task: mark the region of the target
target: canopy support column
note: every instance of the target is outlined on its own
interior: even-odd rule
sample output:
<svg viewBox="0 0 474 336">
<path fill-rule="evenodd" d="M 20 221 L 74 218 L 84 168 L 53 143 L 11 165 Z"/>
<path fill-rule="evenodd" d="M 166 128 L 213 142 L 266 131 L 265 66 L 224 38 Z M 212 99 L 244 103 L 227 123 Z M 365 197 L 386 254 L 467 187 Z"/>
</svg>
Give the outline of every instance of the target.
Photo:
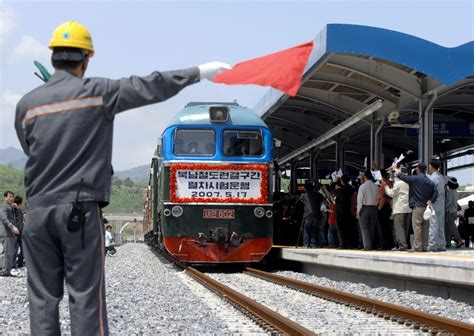
<svg viewBox="0 0 474 336">
<path fill-rule="evenodd" d="M 319 173 L 318 162 L 321 152 L 319 149 L 315 149 L 317 150 L 312 150 L 310 154 L 310 179 L 315 182 L 312 183 L 316 184 L 314 186 L 318 191 L 319 189 Z"/>
<path fill-rule="evenodd" d="M 281 178 L 280 173 L 281 175 L 280 167 L 277 161 L 278 160 L 274 160 L 274 191 L 276 192 L 280 192 L 281 188 Z"/>
<path fill-rule="evenodd" d="M 431 96 L 430 100 L 425 104 L 422 98 L 419 102 L 419 124 L 420 124 L 418 148 L 418 157 L 419 161 L 428 164 L 431 159 L 433 155 L 433 105 L 437 98 L 437 92 L 434 92 Z"/>
<path fill-rule="evenodd" d="M 337 138 L 336 145 L 336 170 L 337 172 L 340 168 L 344 173 L 345 167 L 345 147 L 349 140 L 347 137 L 342 137 L 338 139 Z"/>
<path fill-rule="evenodd" d="M 290 190 L 293 194 L 294 193 L 297 191 L 297 170 L 299 163 L 297 160 L 292 160 L 291 163 L 291 167 L 290 186 Z"/>
</svg>

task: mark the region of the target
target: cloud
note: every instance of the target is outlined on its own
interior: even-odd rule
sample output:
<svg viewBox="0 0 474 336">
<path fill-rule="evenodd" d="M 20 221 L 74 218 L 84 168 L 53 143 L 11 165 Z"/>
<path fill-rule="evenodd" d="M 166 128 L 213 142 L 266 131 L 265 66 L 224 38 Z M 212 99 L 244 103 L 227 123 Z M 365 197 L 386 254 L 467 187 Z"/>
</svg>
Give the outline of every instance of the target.
<svg viewBox="0 0 474 336">
<path fill-rule="evenodd" d="M 18 93 L 8 90 L 0 93 L 0 148 L 5 148 L 9 146 L 13 146 L 17 148 L 20 148 L 14 127 L 15 110 L 17 102 L 21 99 L 22 95 Z"/>
<path fill-rule="evenodd" d="M 7 110 L 10 109 L 15 109 L 16 105 L 20 99 L 21 99 L 22 95 L 12 91 L 8 90 L 0 94 L 0 105 L 7 108 Z"/>
<path fill-rule="evenodd" d="M 14 13 L 12 9 L 3 5 L 1 6 L 0 7 L 0 44 L 2 44 L 4 40 L 5 40 L 7 35 L 15 26 L 15 17 Z"/>
<path fill-rule="evenodd" d="M 37 60 L 43 63 L 47 63 L 50 58 L 51 53 L 47 46 L 42 44 L 32 37 L 27 35 L 23 35 L 20 42 L 13 50 L 13 52 L 10 58 L 10 63 L 23 60 L 33 60 L 31 59 Z"/>
<path fill-rule="evenodd" d="M 121 171 L 151 163 L 150 162 L 156 147 L 156 143 L 153 141 L 146 143 L 141 142 L 130 139 L 128 144 L 121 144 L 118 146 L 114 143 L 113 154 L 113 167 L 115 171 Z"/>
</svg>

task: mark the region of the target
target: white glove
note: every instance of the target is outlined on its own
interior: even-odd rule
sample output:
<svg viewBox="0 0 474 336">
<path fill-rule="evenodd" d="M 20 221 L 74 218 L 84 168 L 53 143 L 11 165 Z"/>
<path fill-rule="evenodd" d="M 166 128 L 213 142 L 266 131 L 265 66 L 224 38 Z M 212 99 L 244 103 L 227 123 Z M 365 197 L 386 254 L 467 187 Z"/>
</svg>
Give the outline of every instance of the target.
<svg viewBox="0 0 474 336">
<path fill-rule="evenodd" d="M 211 63 L 206 63 L 198 66 L 200 74 L 200 79 L 206 79 L 210 81 L 214 78 L 214 76 L 224 71 L 232 69 L 233 68 L 229 65 L 225 63 L 219 62 L 209 62 Z"/>
</svg>

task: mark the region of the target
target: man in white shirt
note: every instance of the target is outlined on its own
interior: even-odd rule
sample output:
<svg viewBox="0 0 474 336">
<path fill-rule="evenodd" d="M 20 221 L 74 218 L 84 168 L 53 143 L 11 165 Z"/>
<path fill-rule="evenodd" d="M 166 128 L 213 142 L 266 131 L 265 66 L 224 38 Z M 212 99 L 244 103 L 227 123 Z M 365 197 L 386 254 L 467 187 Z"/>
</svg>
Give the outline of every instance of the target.
<svg viewBox="0 0 474 336">
<path fill-rule="evenodd" d="M 378 192 L 378 188 L 374 183 L 374 179 L 370 170 L 366 170 L 362 178 L 363 183 L 360 187 L 357 196 L 357 218 L 359 219 L 363 242 L 364 250 L 373 250 L 373 242 L 377 219 L 377 202 L 376 200 Z"/>
<path fill-rule="evenodd" d="M 411 220 L 412 210 L 409 206 L 409 185 L 395 176 L 394 184 L 392 188 L 391 188 L 382 181 L 382 185 L 384 186 L 385 192 L 389 197 L 392 197 L 392 210 L 394 222 L 395 235 L 398 246 L 392 250 L 406 251 L 408 247 L 407 241 L 409 229 L 411 224 Z M 401 167 L 401 171 L 407 175 L 407 171 L 405 167 Z"/>
</svg>

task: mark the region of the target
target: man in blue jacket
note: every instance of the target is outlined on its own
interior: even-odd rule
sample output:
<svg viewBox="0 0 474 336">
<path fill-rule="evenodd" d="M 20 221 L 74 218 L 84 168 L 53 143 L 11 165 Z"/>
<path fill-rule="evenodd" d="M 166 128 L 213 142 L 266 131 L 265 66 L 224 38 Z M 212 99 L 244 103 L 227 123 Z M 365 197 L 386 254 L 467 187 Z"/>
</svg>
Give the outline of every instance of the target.
<svg viewBox="0 0 474 336">
<path fill-rule="evenodd" d="M 437 193 L 433 183 L 426 175 L 427 166 L 423 163 L 419 163 L 416 169 L 416 175 L 410 176 L 400 171 L 400 168 L 394 167 L 393 170 L 396 176 L 401 180 L 405 182 L 409 185 L 409 205 L 412 210 L 412 223 L 414 234 L 413 248 L 407 251 L 426 252 L 428 249 L 428 244 L 429 224 L 428 220 L 424 220 L 423 215 L 426 209 L 426 207 L 436 201 Z"/>
<path fill-rule="evenodd" d="M 104 261 L 104 230 L 99 209 L 108 204 L 110 199 L 112 142 L 114 119 L 119 112 L 163 101 L 175 95 L 185 87 L 198 82 L 203 78 L 210 79 L 219 72 L 231 68 L 226 64 L 215 62 L 182 70 L 160 72 L 156 71 L 145 77 L 134 76 L 118 80 L 99 78 L 83 78 L 90 60 L 94 53 L 91 35 L 85 27 L 72 20 L 59 26 L 54 32 L 49 46 L 52 50 L 52 63 L 56 71 L 49 81 L 25 95 L 17 105 L 15 125 L 18 138 L 28 158 L 24 172 L 29 211 L 23 234 L 25 254 L 28 265 L 28 283 L 31 335 L 60 335 L 58 304 L 63 296 L 63 284 L 64 278 L 69 289 L 69 301 L 71 321 L 71 334 L 76 335 L 108 335 L 108 330 L 105 300 Z"/>
</svg>

